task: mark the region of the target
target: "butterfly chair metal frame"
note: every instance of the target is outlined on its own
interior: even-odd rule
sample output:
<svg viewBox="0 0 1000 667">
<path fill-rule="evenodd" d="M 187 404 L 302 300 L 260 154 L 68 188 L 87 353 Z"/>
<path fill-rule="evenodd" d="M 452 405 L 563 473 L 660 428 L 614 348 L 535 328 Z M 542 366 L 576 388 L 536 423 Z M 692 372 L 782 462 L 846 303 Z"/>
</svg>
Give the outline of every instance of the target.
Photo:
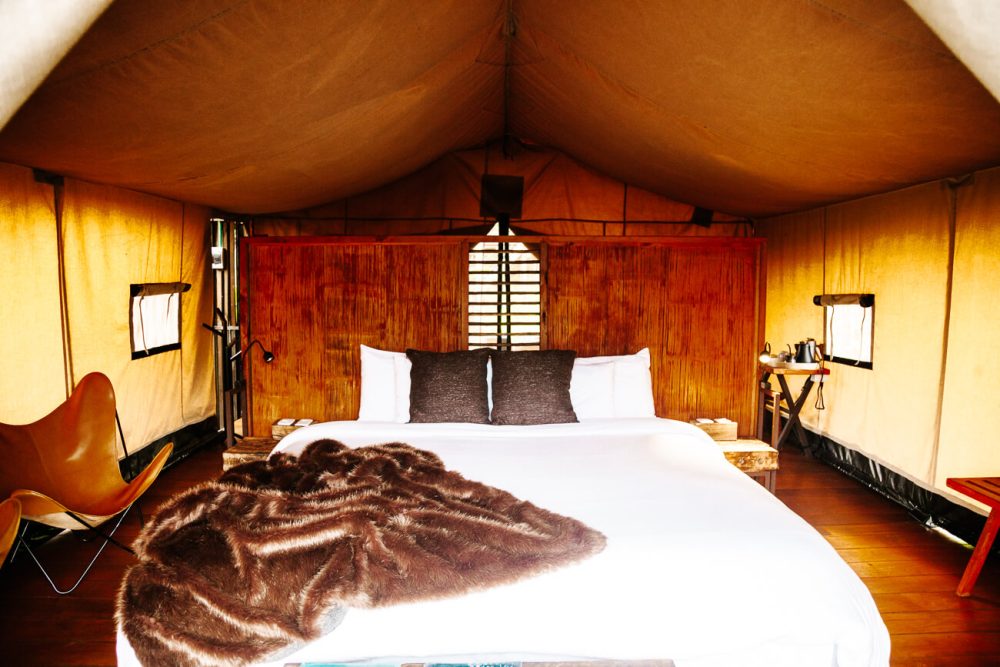
<svg viewBox="0 0 1000 667">
<path fill-rule="evenodd" d="M 15 558 L 19 550 L 23 547 L 39 569 L 54 591 L 61 595 L 66 595 L 71 593 L 79 586 L 90 571 L 106 547 L 110 543 L 135 556 L 134 551 L 129 547 L 124 545 L 113 537 L 128 511 L 128 508 L 120 513 L 110 533 L 106 533 L 87 523 L 71 512 L 65 513 L 80 523 L 82 527 L 95 533 L 104 540 L 75 582 L 68 589 L 61 589 L 56 583 L 29 545 L 27 537 L 27 533 L 30 522 L 23 522 L 22 527 L 12 554 L 11 559 Z"/>
<path fill-rule="evenodd" d="M 0 471 L 0 495 L 8 493 L 22 505 L 22 518 L 62 529 L 91 531 L 105 540 L 79 577 L 68 590 L 59 589 L 25 539 L 27 523 L 20 533 L 15 551 L 23 545 L 56 593 L 67 594 L 78 588 L 109 542 L 133 554 L 132 550 L 113 538 L 128 511 L 158 476 L 173 448 L 169 443 L 158 452 L 146 469 L 128 483 L 122 478 L 117 457 L 116 427 L 122 432 L 117 417 L 113 387 L 107 377 L 100 373 L 90 373 L 82 379 L 68 399 L 49 414 L 36 422 L 25 425 L 0 424 L 0 448 L 6 464 Z M 107 533 L 97 527 L 117 517 L 113 528 Z"/>
</svg>

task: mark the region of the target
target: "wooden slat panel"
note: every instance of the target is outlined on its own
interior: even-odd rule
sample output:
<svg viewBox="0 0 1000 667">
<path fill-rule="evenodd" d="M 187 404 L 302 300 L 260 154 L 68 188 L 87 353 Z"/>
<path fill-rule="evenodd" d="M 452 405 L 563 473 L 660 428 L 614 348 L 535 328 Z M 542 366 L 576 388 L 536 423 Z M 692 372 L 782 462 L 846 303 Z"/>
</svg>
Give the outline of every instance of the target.
<svg viewBox="0 0 1000 667">
<path fill-rule="evenodd" d="M 271 423 L 280 417 L 312 418 L 317 420 L 356 419 L 360 400 L 360 343 L 393 351 L 410 347 L 432 350 L 449 350 L 462 348 L 463 292 L 465 288 L 465 258 L 460 240 L 413 244 L 309 240 L 300 244 L 248 238 L 243 253 L 250 267 L 245 276 L 244 337 L 259 338 L 275 355 L 274 363 L 266 365 L 253 358 L 248 371 L 248 425 L 250 435 L 268 436 Z"/>
<path fill-rule="evenodd" d="M 738 422 L 740 435 L 753 434 L 755 414 L 755 363 L 759 337 L 757 272 L 759 244 L 750 242 L 744 245 L 730 241 L 716 246 L 661 243 L 622 246 L 594 243 L 553 244 L 548 250 L 546 302 L 548 347 L 574 349 L 582 356 L 632 353 L 643 347 L 650 347 L 656 414 L 686 421 L 695 417 L 727 417 Z"/>
<path fill-rule="evenodd" d="M 460 239 L 337 239 L 305 238 L 298 240 L 257 238 L 246 241 L 244 287 L 245 341 L 257 337 L 277 355 L 271 366 L 251 357 L 248 371 L 249 434 L 267 435 L 270 424 L 279 417 L 310 417 L 314 419 L 355 419 L 360 387 L 358 344 L 387 348 L 459 349 L 465 346 L 466 256 Z M 543 347 L 575 349 L 583 356 L 626 353 L 650 346 L 657 414 L 684 420 L 697 416 L 725 416 L 738 422 L 742 436 L 753 434 L 755 392 L 754 363 L 759 342 L 757 265 L 760 243 L 753 240 L 619 243 L 550 238 L 541 252 L 549 256 L 543 299 Z"/>
</svg>

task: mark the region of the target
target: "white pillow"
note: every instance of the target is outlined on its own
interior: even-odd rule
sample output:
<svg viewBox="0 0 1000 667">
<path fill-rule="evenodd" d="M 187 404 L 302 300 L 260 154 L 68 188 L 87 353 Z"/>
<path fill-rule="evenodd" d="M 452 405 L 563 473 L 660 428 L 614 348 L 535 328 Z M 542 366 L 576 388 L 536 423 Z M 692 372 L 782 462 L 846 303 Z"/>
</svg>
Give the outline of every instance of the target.
<svg viewBox="0 0 1000 667">
<path fill-rule="evenodd" d="M 648 348 L 644 348 L 632 356 L 615 362 L 615 386 L 614 395 L 616 418 L 638 418 L 655 417 L 655 408 L 650 368 L 650 356 Z"/>
<path fill-rule="evenodd" d="M 622 355 L 576 358 L 574 366 L 574 377 L 578 367 L 609 365 L 613 367 L 613 376 L 610 401 L 615 418 L 635 418 L 655 416 L 650 369 L 650 354 L 647 347 L 632 355 Z M 582 387 L 586 385 L 591 392 L 597 393 L 596 387 L 590 387 L 585 378 L 581 378 L 579 391 L 583 391 Z M 587 418 L 592 419 L 599 418 L 590 413 Z M 608 400 L 605 393 L 604 401 Z M 582 420 L 579 411 L 578 418 Z"/>
<path fill-rule="evenodd" d="M 410 419 L 410 398 L 412 362 L 406 357 L 405 353 L 398 353 L 394 360 L 395 382 L 395 395 L 394 399 L 395 409 L 395 421 L 399 423 L 407 423 Z"/>
<path fill-rule="evenodd" d="M 594 419 L 603 419 L 615 417 L 614 402 L 614 363 L 610 362 L 602 363 L 588 363 L 580 364 L 575 360 L 570 382 L 570 396 L 573 408 L 578 420 L 582 422 Z"/>
<path fill-rule="evenodd" d="M 639 363 L 644 364 L 647 369 L 650 364 L 650 354 L 648 348 L 644 348 L 634 354 L 628 355 L 617 355 L 584 357 L 577 357 L 574 363 L 585 365 L 594 364 L 622 362 L 629 363 Z"/>
<path fill-rule="evenodd" d="M 361 395 L 358 421 L 372 421 L 408 423 L 410 419 L 410 396 L 412 363 L 403 352 L 391 352 L 360 345 L 361 355 Z M 491 361 L 487 362 L 488 405 L 492 411 L 492 399 L 491 382 L 492 372 Z"/>
<path fill-rule="evenodd" d="M 360 344 L 361 360 L 361 372 L 360 405 L 358 421 L 371 421 L 404 423 L 409 421 L 409 371 L 410 363 L 404 353 L 384 351 Z"/>
</svg>

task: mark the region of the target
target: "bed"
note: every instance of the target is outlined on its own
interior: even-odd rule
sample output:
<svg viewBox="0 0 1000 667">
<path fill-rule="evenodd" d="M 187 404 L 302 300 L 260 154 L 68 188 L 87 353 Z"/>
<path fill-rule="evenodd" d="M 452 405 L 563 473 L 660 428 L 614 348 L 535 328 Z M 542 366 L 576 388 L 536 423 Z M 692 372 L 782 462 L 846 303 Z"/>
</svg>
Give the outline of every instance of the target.
<svg viewBox="0 0 1000 667">
<path fill-rule="evenodd" d="M 266 664 L 308 663 L 503 662 L 605 660 L 673 660 L 678 666 L 738 665 L 888 665 L 889 635 L 867 588 L 824 539 L 768 491 L 727 462 L 715 442 L 691 424 L 653 417 L 611 417 L 572 423 L 517 425 L 351 421 L 321 423 L 297 430 L 280 441 L 274 452 L 297 454 L 314 441 L 332 439 L 350 447 L 399 441 L 436 454 L 447 468 L 581 522 L 606 535 L 606 548 L 594 556 L 537 576 L 455 597 L 365 609 L 349 609 L 338 627 L 320 639 Z M 118 629 L 118 656 L 120 665 L 139 664 L 126 636 Z"/>
</svg>

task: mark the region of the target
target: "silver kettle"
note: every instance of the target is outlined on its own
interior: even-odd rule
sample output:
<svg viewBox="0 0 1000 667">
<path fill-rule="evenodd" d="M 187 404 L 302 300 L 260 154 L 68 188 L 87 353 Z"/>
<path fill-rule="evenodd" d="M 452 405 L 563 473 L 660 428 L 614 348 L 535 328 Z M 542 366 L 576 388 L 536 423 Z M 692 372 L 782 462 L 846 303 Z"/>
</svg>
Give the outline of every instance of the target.
<svg viewBox="0 0 1000 667">
<path fill-rule="evenodd" d="M 816 363 L 819 359 L 817 347 L 815 339 L 809 338 L 795 344 L 795 348 L 794 359 L 795 363 Z"/>
</svg>

